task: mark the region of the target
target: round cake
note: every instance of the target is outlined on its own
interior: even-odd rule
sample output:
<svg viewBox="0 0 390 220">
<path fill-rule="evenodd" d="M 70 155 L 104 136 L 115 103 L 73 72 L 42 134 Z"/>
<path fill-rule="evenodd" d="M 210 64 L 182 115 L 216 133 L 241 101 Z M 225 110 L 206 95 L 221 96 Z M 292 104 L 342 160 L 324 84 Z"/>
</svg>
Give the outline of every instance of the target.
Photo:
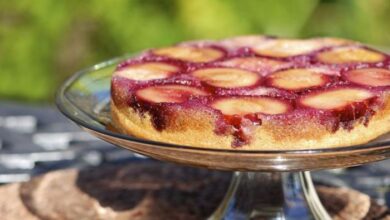
<svg viewBox="0 0 390 220">
<path fill-rule="evenodd" d="M 113 126 L 121 133 L 151 140 L 189 146 L 209 148 L 250 150 L 285 150 L 327 148 L 362 144 L 390 131 L 390 56 L 384 53 L 354 41 L 335 38 L 287 39 L 264 36 L 241 36 L 217 41 L 194 41 L 181 43 L 173 46 L 148 50 L 119 64 L 113 75 L 111 85 L 111 109 Z"/>
</svg>

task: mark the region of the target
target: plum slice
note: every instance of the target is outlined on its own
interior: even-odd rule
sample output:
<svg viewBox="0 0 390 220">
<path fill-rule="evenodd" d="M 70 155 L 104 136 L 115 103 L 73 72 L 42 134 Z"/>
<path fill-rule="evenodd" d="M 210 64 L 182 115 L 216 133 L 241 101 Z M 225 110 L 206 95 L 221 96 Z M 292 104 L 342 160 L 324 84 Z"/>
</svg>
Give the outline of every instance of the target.
<svg viewBox="0 0 390 220">
<path fill-rule="evenodd" d="M 232 67 L 246 69 L 252 71 L 258 71 L 262 73 L 267 73 L 275 71 L 279 69 L 288 67 L 292 65 L 292 63 L 281 61 L 266 58 L 254 57 L 236 57 L 238 58 L 234 58 L 220 62 L 220 65 L 228 67 Z"/>
<path fill-rule="evenodd" d="M 383 61 L 386 58 L 383 54 L 362 48 L 358 47 L 343 47 L 339 48 L 335 48 L 331 50 L 322 52 L 317 55 L 317 59 L 322 62 L 324 63 L 335 64 L 354 63 L 359 62 L 365 62 L 370 63 Z"/>
<path fill-rule="evenodd" d="M 153 103 L 181 103 L 186 101 L 193 97 L 207 96 L 208 93 L 200 89 L 193 87 L 186 86 L 180 85 L 160 85 L 148 87 L 141 89 L 136 92 L 136 96 L 141 99 L 148 102 Z"/>
<path fill-rule="evenodd" d="M 223 52 L 217 49 L 206 47 L 202 47 L 180 46 L 176 46 L 174 47 L 167 47 L 153 50 L 152 53 L 156 55 L 163 56 L 184 61 L 199 63 L 202 62 L 209 62 L 214 61 L 224 56 Z"/>
<path fill-rule="evenodd" d="M 239 115 L 241 116 L 254 113 L 260 113 L 272 115 L 285 113 L 291 108 L 289 104 L 283 101 L 274 98 L 264 97 L 251 97 L 238 97 L 220 98 L 213 102 L 211 106 L 215 109 L 219 110 L 225 115 Z"/>
<path fill-rule="evenodd" d="M 307 53 L 319 49 L 323 46 L 319 41 L 311 40 L 303 40 L 283 39 L 274 39 L 276 40 L 271 40 L 252 48 L 256 53 L 260 55 L 264 55 L 274 57 L 282 57 L 280 58 L 299 55 Z"/>
<path fill-rule="evenodd" d="M 263 36 L 255 35 L 248 35 L 246 36 L 241 36 L 229 38 L 225 39 L 221 41 L 221 44 L 229 48 L 250 47 L 253 47 L 263 43 L 263 42 L 267 40 L 267 38 Z"/>
<path fill-rule="evenodd" d="M 165 63 L 157 62 L 147 62 L 145 63 L 136 64 L 128 66 L 127 66 L 118 70 L 114 73 L 116 77 L 117 76 L 123 77 L 132 80 L 144 81 L 156 79 L 161 79 L 166 78 L 170 76 L 174 73 L 180 70 L 177 66 Z"/>
<path fill-rule="evenodd" d="M 390 70 L 377 68 L 366 68 L 364 69 L 358 69 L 349 71 L 345 73 L 344 74 L 344 79 L 345 77 L 348 81 L 361 85 L 363 85 L 375 87 L 386 86 L 390 86 Z"/>
<path fill-rule="evenodd" d="M 261 76 L 253 72 L 240 69 L 232 68 L 221 68 L 217 67 L 215 68 L 205 68 L 194 71 L 191 74 L 200 80 L 204 82 L 209 85 L 216 87 L 229 88 L 233 88 L 253 86 L 260 80 Z"/>
<path fill-rule="evenodd" d="M 333 46 L 337 46 L 353 44 L 355 42 L 336 38 L 316 38 L 312 39 L 305 39 L 301 40 L 295 39 L 276 39 L 267 41 L 257 46 L 253 47 L 253 49 L 257 54 L 275 57 L 279 57 L 281 58 L 285 57 L 301 55 L 309 53 L 322 48 Z"/>
<path fill-rule="evenodd" d="M 356 45 L 359 43 L 351 40 L 350 40 L 338 38 L 330 37 L 323 37 L 321 38 L 317 38 L 311 39 L 311 40 L 320 42 L 324 47 L 337 46 L 355 45 Z"/>
<path fill-rule="evenodd" d="M 316 69 L 311 69 L 299 68 L 297 69 L 291 69 L 277 72 L 269 75 L 267 81 L 269 85 L 283 89 L 290 90 L 300 90 L 305 89 L 322 86 L 329 82 L 330 80 L 328 76 L 320 72 Z"/>
<path fill-rule="evenodd" d="M 302 105 L 316 109 L 327 110 L 338 110 L 355 103 L 362 102 L 371 98 L 372 98 L 376 95 L 368 90 L 360 88 L 339 88 L 333 89 L 327 91 L 315 92 L 307 95 L 301 98 L 300 102 Z"/>
<path fill-rule="evenodd" d="M 271 115 L 283 114 L 291 110 L 292 108 L 290 104 L 279 99 L 261 96 L 253 97 L 255 96 L 235 96 L 231 97 L 227 97 L 219 98 L 212 103 L 211 102 L 211 107 L 220 111 L 223 115 L 223 121 L 233 128 L 225 131 L 222 129 L 222 133 L 229 132 L 233 135 L 234 139 L 232 143 L 232 147 L 239 147 L 245 144 L 248 144 L 253 137 L 256 126 L 261 125 L 262 123 L 262 118 L 260 114 Z"/>
</svg>

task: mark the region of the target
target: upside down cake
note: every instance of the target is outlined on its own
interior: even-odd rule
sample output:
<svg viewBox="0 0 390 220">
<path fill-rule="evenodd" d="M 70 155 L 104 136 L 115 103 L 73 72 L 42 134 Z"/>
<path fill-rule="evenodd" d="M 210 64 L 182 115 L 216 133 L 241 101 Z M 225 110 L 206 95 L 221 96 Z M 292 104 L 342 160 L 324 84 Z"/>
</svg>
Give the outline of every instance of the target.
<svg viewBox="0 0 390 220">
<path fill-rule="evenodd" d="M 264 36 L 241 36 L 217 41 L 194 41 L 181 43 L 173 46 L 148 50 L 119 64 L 113 75 L 111 85 L 111 111 L 114 126 L 122 133 L 152 140 L 191 146 L 211 148 L 255 150 L 307 149 L 345 146 L 364 143 L 390 131 L 390 104 L 389 100 L 390 82 L 390 56 L 358 42 L 337 38 L 286 39 Z"/>
</svg>

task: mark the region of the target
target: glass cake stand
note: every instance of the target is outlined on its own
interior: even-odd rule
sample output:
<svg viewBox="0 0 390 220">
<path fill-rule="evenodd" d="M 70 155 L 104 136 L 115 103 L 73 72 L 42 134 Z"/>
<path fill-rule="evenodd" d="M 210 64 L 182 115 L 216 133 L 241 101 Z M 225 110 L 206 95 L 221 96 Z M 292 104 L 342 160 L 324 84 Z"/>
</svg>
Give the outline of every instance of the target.
<svg viewBox="0 0 390 220">
<path fill-rule="evenodd" d="M 56 101 L 59 108 L 64 114 L 88 132 L 110 143 L 156 159 L 205 168 L 232 171 L 233 177 L 229 188 L 222 202 L 209 219 L 230 219 L 234 220 L 251 219 L 331 219 L 323 207 L 316 193 L 310 174 L 310 170 L 348 167 L 386 159 L 390 156 L 390 135 L 385 135 L 369 143 L 362 145 L 334 148 L 309 150 L 248 151 L 237 149 L 207 149 L 194 146 L 184 146 L 158 142 L 120 134 L 109 128 L 110 122 L 109 106 L 110 98 L 110 78 L 116 64 L 125 58 L 116 58 L 79 72 L 65 82 L 58 92 Z"/>
</svg>

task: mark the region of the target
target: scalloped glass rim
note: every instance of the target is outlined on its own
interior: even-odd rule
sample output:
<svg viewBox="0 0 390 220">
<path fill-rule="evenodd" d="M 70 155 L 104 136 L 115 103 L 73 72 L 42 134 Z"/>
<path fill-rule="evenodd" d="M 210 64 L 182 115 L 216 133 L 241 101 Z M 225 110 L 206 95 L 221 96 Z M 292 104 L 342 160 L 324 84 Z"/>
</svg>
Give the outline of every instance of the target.
<svg viewBox="0 0 390 220">
<path fill-rule="evenodd" d="M 252 150 L 230 149 L 218 149 L 172 144 L 134 137 L 114 132 L 106 129 L 104 124 L 100 121 L 91 117 L 83 112 L 85 111 L 77 107 L 66 95 L 69 88 L 80 80 L 81 77 L 89 73 L 110 67 L 115 67 L 119 62 L 132 57 L 128 55 L 126 56 L 118 57 L 100 63 L 80 71 L 76 73 L 65 81 L 58 91 L 56 97 L 56 104 L 59 110 L 67 117 L 82 127 L 89 129 L 102 134 L 129 141 L 161 147 L 193 150 L 215 152 L 238 153 L 270 154 L 313 154 L 326 153 L 350 151 L 363 150 L 369 148 L 379 148 L 390 145 L 390 140 L 378 141 L 374 140 L 365 144 L 356 145 L 341 147 L 311 149 L 289 150 Z M 90 124 L 85 121 L 80 117 L 88 117 L 91 122 Z"/>
</svg>

